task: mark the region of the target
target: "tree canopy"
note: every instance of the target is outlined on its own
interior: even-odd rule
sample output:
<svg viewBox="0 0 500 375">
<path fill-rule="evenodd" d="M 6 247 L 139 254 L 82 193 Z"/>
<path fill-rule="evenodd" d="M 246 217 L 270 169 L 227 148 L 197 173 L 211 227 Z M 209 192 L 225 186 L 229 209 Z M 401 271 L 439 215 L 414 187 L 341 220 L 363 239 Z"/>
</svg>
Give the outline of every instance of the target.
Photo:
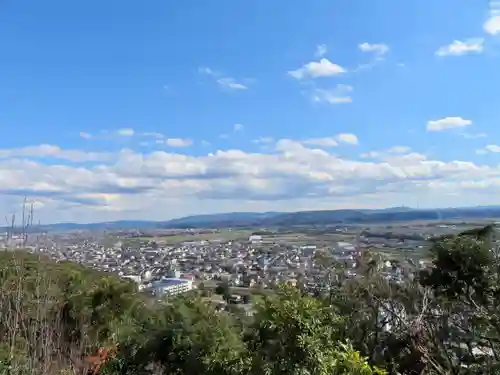
<svg viewBox="0 0 500 375">
<path fill-rule="evenodd" d="M 385 278 L 377 271 L 381 258 L 366 253 L 359 259 L 356 277 L 345 277 L 343 266 L 325 264 L 322 292 L 312 296 L 294 287 L 282 286 L 272 295 L 253 299 L 254 315 L 241 319 L 241 310 L 221 311 L 200 295 L 183 296 L 158 303 L 139 292 L 135 284 L 67 262 L 54 263 L 47 258 L 16 252 L 0 252 L 0 374 L 56 374 L 70 369 L 75 360 L 95 352 L 98 347 L 118 344 L 116 357 L 106 362 L 100 373 L 109 375 L 200 374 L 235 375 L 418 374 L 493 374 L 500 370 L 500 262 L 489 231 L 476 231 L 471 234 L 442 238 L 431 243 L 432 266 L 401 283 Z M 228 290 L 220 288 L 219 293 L 228 295 Z"/>
</svg>

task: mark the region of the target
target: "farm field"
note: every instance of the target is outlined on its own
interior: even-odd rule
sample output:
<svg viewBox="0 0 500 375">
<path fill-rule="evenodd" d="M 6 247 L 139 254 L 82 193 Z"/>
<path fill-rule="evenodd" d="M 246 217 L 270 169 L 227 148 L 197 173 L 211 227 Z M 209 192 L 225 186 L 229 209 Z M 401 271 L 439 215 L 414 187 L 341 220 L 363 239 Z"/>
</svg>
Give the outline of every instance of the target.
<svg viewBox="0 0 500 375">
<path fill-rule="evenodd" d="M 164 242 L 170 244 L 176 244 L 184 242 L 197 241 L 215 241 L 220 240 L 224 241 L 243 240 L 247 240 L 252 233 L 252 230 L 236 230 L 225 229 L 214 232 L 194 233 L 187 233 L 159 236 L 149 236 L 135 237 L 128 240 L 133 241 L 151 241 Z"/>
<path fill-rule="evenodd" d="M 427 253 L 427 249 L 419 249 L 411 250 L 400 248 L 379 248 L 375 247 L 370 249 L 370 251 L 380 254 L 384 259 L 391 260 L 403 260 L 409 258 L 415 260 L 426 258 Z"/>
</svg>

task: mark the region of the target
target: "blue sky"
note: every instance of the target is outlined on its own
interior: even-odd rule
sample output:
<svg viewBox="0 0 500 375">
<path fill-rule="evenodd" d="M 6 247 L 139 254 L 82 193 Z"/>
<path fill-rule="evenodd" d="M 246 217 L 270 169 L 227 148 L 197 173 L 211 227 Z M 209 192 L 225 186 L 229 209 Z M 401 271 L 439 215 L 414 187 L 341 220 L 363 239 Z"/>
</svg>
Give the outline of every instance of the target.
<svg viewBox="0 0 500 375">
<path fill-rule="evenodd" d="M 95 221 L 127 218 L 163 219 L 190 214 L 229 211 L 324 209 L 410 205 L 422 207 L 499 204 L 500 169 L 498 165 L 500 125 L 500 68 L 500 3 L 485 0 L 459 5 L 453 0 L 305 1 L 224 0 L 212 1 L 107 1 L 19 0 L 0 3 L 0 130 L 1 212 L 10 213 L 18 210 L 23 194 L 30 196 L 42 221 Z"/>
</svg>

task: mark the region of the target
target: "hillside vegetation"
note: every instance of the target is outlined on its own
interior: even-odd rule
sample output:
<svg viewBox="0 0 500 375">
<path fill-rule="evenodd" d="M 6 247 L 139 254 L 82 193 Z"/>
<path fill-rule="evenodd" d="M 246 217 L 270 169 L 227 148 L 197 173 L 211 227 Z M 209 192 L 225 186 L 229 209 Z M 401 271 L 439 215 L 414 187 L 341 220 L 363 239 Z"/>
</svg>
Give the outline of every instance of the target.
<svg viewBox="0 0 500 375">
<path fill-rule="evenodd" d="M 54 263 L 45 258 L 16 252 L 0 252 L 0 374 L 72 374 L 80 370 L 76 364 L 99 347 L 111 345 L 117 347 L 117 355 L 106 362 L 98 373 L 112 375 L 195 374 L 271 375 L 381 374 L 496 374 L 500 368 L 500 263 L 490 244 L 488 231 L 441 239 L 433 244 L 434 267 L 417 275 L 406 284 L 396 284 L 381 277 L 377 271 L 378 257 L 366 253 L 360 261 L 358 272 L 364 276 L 356 279 L 344 279 L 342 270 L 333 266 L 314 297 L 303 294 L 300 289 L 284 287 L 257 303 L 255 316 L 249 317 L 236 307 L 230 312 L 219 312 L 196 296 L 182 297 L 159 303 L 138 292 L 134 284 L 69 263 Z"/>
</svg>

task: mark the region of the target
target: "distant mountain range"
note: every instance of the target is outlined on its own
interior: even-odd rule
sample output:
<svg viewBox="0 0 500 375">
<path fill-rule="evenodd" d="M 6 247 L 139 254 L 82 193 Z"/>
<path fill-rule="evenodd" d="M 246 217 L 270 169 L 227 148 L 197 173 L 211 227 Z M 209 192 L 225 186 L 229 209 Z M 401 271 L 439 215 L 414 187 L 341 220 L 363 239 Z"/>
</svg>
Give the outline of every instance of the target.
<svg viewBox="0 0 500 375">
<path fill-rule="evenodd" d="M 346 224 L 371 224 L 400 222 L 422 220 L 493 219 L 500 218 L 500 206 L 483 206 L 477 207 L 433 209 L 413 209 L 404 207 L 370 210 L 359 209 L 343 210 L 304 211 L 288 213 L 276 212 L 257 213 L 253 212 L 240 212 L 190 216 L 161 222 L 149 221 L 136 221 L 132 220 L 85 224 L 65 223 L 42 225 L 39 229 L 46 231 L 86 230 L 151 229 L 165 229 L 174 228 L 185 229 L 189 228 L 256 227 L 280 227 Z"/>
</svg>

